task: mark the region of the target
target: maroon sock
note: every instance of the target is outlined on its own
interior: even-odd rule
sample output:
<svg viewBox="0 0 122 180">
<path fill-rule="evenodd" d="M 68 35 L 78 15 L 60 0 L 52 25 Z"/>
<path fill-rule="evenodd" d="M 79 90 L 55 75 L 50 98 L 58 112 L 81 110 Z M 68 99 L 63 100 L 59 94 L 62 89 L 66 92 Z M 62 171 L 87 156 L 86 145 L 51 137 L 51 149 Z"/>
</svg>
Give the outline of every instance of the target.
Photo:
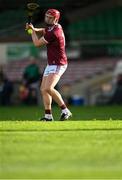
<svg viewBox="0 0 122 180">
<path fill-rule="evenodd" d="M 51 111 L 52 110 L 46 109 L 45 112 L 45 114 L 52 114 Z"/>
<path fill-rule="evenodd" d="M 62 110 L 68 107 L 64 104 L 61 106 L 60 107 Z"/>
</svg>

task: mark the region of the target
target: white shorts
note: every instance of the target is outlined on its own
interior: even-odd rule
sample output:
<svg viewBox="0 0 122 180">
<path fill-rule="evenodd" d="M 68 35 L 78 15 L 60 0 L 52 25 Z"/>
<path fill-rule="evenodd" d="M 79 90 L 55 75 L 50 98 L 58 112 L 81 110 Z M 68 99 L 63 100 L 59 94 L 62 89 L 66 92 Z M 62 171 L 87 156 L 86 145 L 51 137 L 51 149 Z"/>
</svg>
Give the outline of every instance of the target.
<svg viewBox="0 0 122 180">
<path fill-rule="evenodd" d="M 62 76 L 65 71 L 67 68 L 67 64 L 65 65 L 47 65 L 44 71 L 43 77 L 44 76 L 48 76 L 50 74 L 59 74 L 57 75 Z"/>
</svg>

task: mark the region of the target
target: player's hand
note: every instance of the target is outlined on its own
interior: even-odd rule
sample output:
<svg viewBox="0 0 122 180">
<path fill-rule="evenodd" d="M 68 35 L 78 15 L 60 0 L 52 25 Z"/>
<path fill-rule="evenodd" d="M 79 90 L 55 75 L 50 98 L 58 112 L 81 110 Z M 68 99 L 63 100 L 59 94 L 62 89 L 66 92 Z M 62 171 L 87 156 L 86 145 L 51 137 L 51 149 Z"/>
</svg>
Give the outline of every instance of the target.
<svg viewBox="0 0 122 180">
<path fill-rule="evenodd" d="M 34 30 L 34 26 L 31 24 L 26 23 L 26 30 L 30 29 Z"/>
</svg>

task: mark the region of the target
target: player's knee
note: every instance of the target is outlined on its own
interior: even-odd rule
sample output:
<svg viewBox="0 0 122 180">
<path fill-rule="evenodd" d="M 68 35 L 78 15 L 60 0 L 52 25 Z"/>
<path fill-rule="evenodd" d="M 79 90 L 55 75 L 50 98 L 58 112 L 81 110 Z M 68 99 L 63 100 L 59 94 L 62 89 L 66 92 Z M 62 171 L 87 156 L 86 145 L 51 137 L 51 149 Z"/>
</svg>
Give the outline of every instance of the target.
<svg viewBox="0 0 122 180">
<path fill-rule="evenodd" d="M 51 87 L 47 87 L 45 88 L 41 88 L 41 93 L 43 94 L 47 93 L 51 94 L 52 90 L 52 88 Z"/>
<path fill-rule="evenodd" d="M 52 88 L 50 87 L 48 87 L 44 90 L 48 93 L 51 94 L 52 92 Z"/>
</svg>

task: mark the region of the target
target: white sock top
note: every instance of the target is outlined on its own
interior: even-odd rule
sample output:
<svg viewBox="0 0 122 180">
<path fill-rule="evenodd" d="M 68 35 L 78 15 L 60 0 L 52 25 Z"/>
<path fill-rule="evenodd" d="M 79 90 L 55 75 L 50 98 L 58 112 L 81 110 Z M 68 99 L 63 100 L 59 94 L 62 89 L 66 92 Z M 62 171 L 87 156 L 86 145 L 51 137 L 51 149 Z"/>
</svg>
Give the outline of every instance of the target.
<svg viewBox="0 0 122 180">
<path fill-rule="evenodd" d="M 65 114 L 68 112 L 69 112 L 68 108 L 66 108 L 62 110 L 62 113 L 66 113 Z"/>
</svg>

